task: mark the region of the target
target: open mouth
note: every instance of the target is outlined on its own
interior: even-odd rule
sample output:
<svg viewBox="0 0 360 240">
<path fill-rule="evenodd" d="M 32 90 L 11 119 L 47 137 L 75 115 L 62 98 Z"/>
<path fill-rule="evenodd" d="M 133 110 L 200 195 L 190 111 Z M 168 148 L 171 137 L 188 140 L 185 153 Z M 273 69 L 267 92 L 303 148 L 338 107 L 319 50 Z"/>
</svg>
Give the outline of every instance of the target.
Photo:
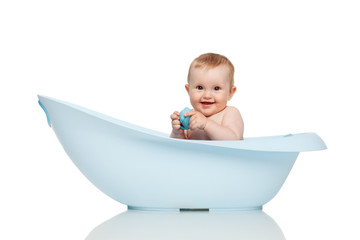
<svg viewBox="0 0 360 240">
<path fill-rule="evenodd" d="M 213 102 L 201 102 L 202 105 L 209 106 L 215 103 Z"/>
</svg>

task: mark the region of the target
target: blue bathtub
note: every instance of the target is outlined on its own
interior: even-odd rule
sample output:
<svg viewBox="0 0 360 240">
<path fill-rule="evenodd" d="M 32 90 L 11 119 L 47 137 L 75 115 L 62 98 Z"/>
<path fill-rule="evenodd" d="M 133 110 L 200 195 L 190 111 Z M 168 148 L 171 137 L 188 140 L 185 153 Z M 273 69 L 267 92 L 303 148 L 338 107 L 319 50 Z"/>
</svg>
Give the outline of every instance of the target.
<svg viewBox="0 0 360 240">
<path fill-rule="evenodd" d="M 190 209 L 219 210 L 243 210 L 260 209 L 277 194 L 287 177 L 299 153 L 305 151 L 314 151 L 326 149 L 326 145 L 319 136 L 314 133 L 306 133 L 254 138 L 246 138 L 241 141 L 213 141 L 185 140 L 169 138 L 170 135 L 148 129 L 107 116 L 76 105 L 59 100 L 43 96 L 38 96 L 40 105 L 46 113 L 48 123 L 54 131 L 67 154 L 78 168 L 93 184 L 110 197 L 126 205 L 131 209 L 164 210 L 186 210 Z"/>
</svg>

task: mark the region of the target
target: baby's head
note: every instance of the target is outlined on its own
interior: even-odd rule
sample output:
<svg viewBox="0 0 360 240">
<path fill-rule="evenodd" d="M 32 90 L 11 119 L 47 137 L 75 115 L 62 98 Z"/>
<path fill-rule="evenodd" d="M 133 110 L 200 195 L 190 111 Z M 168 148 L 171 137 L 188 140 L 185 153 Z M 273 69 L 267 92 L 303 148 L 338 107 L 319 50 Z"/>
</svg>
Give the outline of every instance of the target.
<svg viewBox="0 0 360 240">
<path fill-rule="evenodd" d="M 223 66 L 227 68 L 228 70 L 228 78 L 230 83 L 230 87 L 234 87 L 234 72 L 235 70 L 233 65 L 229 59 L 222 55 L 213 53 L 205 53 L 194 59 L 190 66 L 188 73 L 188 79 L 187 77 L 188 84 L 190 83 L 191 75 L 192 71 L 195 69 L 202 69 L 206 70 L 215 68 L 219 66 Z"/>
<path fill-rule="evenodd" d="M 185 85 L 186 89 L 189 94 L 191 103 L 195 110 L 201 112 L 207 117 L 211 116 L 221 111 L 226 107 L 227 101 L 231 99 L 236 90 L 234 83 L 234 66 L 226 57 L 218 54 L 211 53 L 207 53 L 198 57 L 191 63 L 188 74 L 188 84 Z"/>
</svg>

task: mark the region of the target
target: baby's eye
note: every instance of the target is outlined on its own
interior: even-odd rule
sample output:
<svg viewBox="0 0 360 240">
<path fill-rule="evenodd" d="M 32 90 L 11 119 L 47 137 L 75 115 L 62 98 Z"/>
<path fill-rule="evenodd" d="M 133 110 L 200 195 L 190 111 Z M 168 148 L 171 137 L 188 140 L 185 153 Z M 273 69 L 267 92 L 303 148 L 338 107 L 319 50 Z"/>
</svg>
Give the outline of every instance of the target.
<svg viewBox="0 0 360 240">
<path fill-rule="evenodd" d="M 196 89 L 201 90 L 204 88 L 201 86 L 197 86 Z"/>
<path fill-rule="evenodd" d="M 213 89 L 217 91 L 221 89 L 219 88 L 221 87 L 217 86 Z"/>
</svg>

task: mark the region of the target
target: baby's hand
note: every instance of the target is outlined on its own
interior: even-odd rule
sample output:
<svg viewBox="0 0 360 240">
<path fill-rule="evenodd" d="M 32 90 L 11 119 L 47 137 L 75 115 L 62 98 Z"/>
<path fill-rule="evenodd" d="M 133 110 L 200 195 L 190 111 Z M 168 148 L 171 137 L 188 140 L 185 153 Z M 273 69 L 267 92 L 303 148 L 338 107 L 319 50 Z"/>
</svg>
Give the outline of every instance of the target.
<svg viewBox="0 0 360 240">
<path fill-rule="evenodd" d="M 184 130 L 182 129 L 181 128 L 181 123 L 179 117 L 179 112 L 175 111 L 170 117 L 172 120 L 172 127 L 175 132 L 180 132 Z"/>
<path fill-rule="evenodd" d="M 207 118 L 201 113 L 197 111 L 193 110 L 184 114 L 185 117 L 190 116 L 192 116 L 191 117 L 189 121 L 189 129 L 193 130 L 197 129 L 202 130 L 204 130 L 205 127 L 207 122 Z"/>
</svg>

